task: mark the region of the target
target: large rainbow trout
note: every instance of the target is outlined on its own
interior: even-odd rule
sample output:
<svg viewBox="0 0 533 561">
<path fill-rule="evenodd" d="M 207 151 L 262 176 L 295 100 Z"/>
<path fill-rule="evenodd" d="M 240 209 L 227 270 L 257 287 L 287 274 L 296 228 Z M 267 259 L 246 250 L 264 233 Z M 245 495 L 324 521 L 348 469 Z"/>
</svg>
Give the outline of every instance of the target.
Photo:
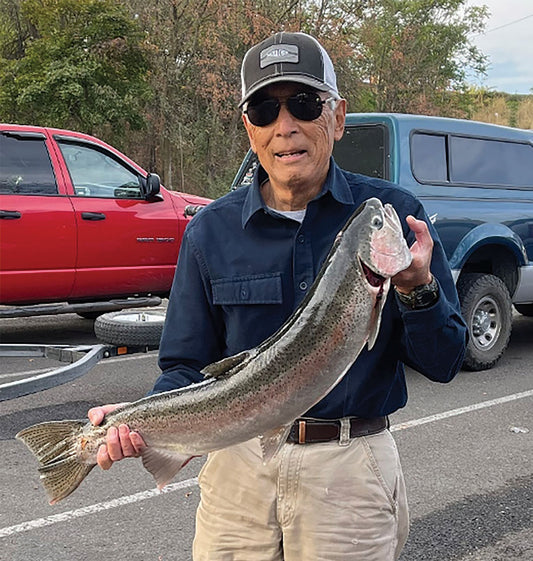
<svg viewBox="0 0 533 561">
<path fill-rule="evenodd" d="M 411 258 L 398 217 L 392 206 L 372 197 L 361 205 L 339 233 L 308 295 L 280 329 L 258 346 L 210 365 L 203 370 L 207 380 L 183 388 L 147 397 L 123 406 L 108 414 L 100 426 L 94 426 L 85 420 L 70 420 L 37 424 L 20 431 L 17 435 L 37 457 L 41 480 L 52 505 L 74 491 L 95 465 L 98 447 L 105 442 L 107 428 L 124 423 L 141 434 L 147 446 L 142 453 L 143 466 L 154 476 L 159 489 L 169 482 L 191 457 L 201 455 L 260 436 L 265 462 L 275 455 L 287 438 L 291 423 L 320 400 L 340 381 L 366 344 L 371 348 L 378 334 L 382 309 L 390 286 L 390 278 L 410 265 Z"/>
</svg>

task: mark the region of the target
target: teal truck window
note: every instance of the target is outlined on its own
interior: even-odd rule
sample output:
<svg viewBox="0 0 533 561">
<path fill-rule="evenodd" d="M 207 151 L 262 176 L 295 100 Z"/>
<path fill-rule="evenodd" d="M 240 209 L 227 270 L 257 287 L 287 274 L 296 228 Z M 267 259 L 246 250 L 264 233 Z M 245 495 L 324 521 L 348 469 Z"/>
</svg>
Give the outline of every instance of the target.
<svg viewBox="0 0 533 561">
<path fill-rule="evenodd" d="M 352 172 L 384 179 L 389 179 L 388 153 L 388 136 L 386 127 L 381 125 L 364 125 L 360 126 L 348 126 L 341 141 L 335 144 L 333 154 L 336 162 L 341 168 Z"/>
<path fill-rule="evenodd" d="M 411 139 L 411 159 L 413 174 L 417 181 L 424 183 L 443 183 L 448 182 L 447 162 L 446 151 L 446 136 L 433 134 L 419 133 L 414 133 Z"/>
<path fill-rule="evenodd" d="M 457 183 L 465 183 L 485 185 L 499 185 L 519 187 L 533 187 L 533 175 L 532 171 L 533 153 L 532 144 L 486 139 L 451 136 L 451 181 Z"/>
</svg>

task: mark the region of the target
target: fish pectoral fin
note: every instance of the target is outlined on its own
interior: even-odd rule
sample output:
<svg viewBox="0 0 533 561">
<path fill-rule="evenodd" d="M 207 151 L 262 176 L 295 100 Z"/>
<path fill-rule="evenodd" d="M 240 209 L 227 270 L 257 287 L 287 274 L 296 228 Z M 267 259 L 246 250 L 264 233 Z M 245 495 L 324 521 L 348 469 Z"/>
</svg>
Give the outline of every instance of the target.
<svg viewBox="0 0 533 561">
<path fill-rule="evenodd" d="M 292 424 L 292 423 L 266 432 L 259 437 L 261 445 L 263 460 L 264 465 L 268 462 L 278 453 L 282 446 L 287 440 Z"/>
<path fill-rule="evenodd" d="M 142 450 L 142 461 L 144 468 L 152 474 L 156 482 L 158 489 L 161 489 L 172 480 L 177 473 L 194 457 L 193 455 L 176 453 L 165 449 L 157 448 L 152 446 L 148 446 Z"/>
<path fill-rule="evenodd" d="M 206 378 L 213 377 L 217 377 L 223 375 L 231 369 L 253 357 L 256 353 L 255 350 L 247 350 L 208 365 L 200 371 Z"/>
<path fill-rule="evenodd" d="M 367 344 L 369 350 L 371 350 L 375 343 L 380 330 L 381 318 L 382 311 L 387 299 L 382 297 L 376 304 L 374 308 L 371 313 L 370 328 Z M 390 279 L 388 279 L 384 282 L 388 283 L 387 290 L 390 285 Z"/>
</svg>

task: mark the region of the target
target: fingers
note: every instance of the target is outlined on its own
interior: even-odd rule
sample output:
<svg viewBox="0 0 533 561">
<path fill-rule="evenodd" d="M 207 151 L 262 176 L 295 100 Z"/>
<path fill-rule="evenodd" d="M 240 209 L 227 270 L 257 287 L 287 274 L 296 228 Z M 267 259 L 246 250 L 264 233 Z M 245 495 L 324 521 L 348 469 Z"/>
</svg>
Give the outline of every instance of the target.
<svg viewBox="0 0 533 561">
<path fill-rule="evenodd" d="M 101 445 L 97 452 L 97 463 L 102 469 L 106 470 L 110 469 L 113 463 L 127 457 L 137 457 L 141 455 L 143 449 L 146 445 L 143 439 L 138 433 L 131 431 L 127 425 L 121 424 L 118 428 L 113 426 L 108 429 L 106 436 L 106 443 Z M 96 426 L 101 424 L 106 415 L 125 403 L 118 404 L 109 404 L 89 409 L 88 413 L 88 417 L 91 423 Z"/>
<path fill-rule="evenodd" d="M 119 407 L 126 404 L 124 403 L 118 403 L 116 404 L 109 404 L 92 408 L 88 410 L 88 416 L 89 420 L 92 424 L 96 426 L 100 424 L 104 420 L 105 415 L 113 411 Z"/>
<path fill-rule="evenodd" d="M 408 225 L 411 230 L 415 235 L 416 241 L 426 249 L 432 250 L 433 246 L 433 240 L 429 231 L 429 229 L 425 221 L 416 219 L 416 218 L 410 215 L 406 219 Z"/>
<path fill-rule="evenodd" d="M 415 236 L 415 241 L 410 248 L 412 259 L 411 265 L 406 269 L 393 277 L 392 282 L 400 292 L 408 293 L 416 286 L 429 283 L 432 277 L 430 270 L 433 248 L 434 243 L 425 220 L 419 220 L 412 216 L 408 216 L 406 220 L 409 227 Z"/>
<path fill-rule="evenodd" d="M 109 427 L 106 437 L 106 444 L 102 444 L 99 449 L 97 455 L 97 463 L 103 469 L 108 471 L 114 462 L 119 461 L 127 457 L 137 457 L 141 455 L 143 449 L 146 445 L 143 439 L 138 433 L 131 431 L 127 425 L 121 424 L 118 428 L 114 427 Z"/>
</svg>

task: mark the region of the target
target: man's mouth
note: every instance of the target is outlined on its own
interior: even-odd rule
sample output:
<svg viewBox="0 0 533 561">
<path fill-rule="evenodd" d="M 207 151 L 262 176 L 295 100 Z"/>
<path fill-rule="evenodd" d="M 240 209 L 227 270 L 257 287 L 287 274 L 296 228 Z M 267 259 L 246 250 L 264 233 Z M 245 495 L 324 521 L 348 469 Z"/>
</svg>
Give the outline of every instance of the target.
<svg viewBox="0 0 533 561">
<path fill-rule="evenodd" d="M 295 150 L 293 151 L 289 151 L 279 152 L 275 153 L 275 156 L 279 158 L 288 158 L 300 156 L 306 153 L 306 151 L 304 150 Z"/>
</svg>

